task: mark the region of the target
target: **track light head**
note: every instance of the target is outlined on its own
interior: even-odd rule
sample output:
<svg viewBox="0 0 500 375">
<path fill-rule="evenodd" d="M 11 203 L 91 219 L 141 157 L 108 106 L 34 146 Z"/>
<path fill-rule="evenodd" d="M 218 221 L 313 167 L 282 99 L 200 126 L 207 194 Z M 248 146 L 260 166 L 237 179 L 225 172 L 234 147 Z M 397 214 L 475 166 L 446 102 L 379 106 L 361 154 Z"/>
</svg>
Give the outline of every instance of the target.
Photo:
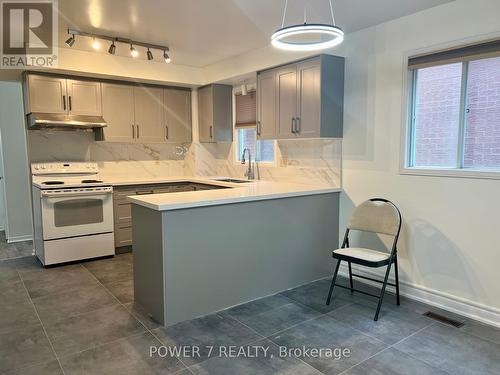
<svg viewBox="0 0 500 375">
<path fill-rule="evenodd" d="M 163 55 L 165 63 L 167 63 L 167 64 L 171 62 L 171 59 L 167 52 L 168 51 L 164 51 L 164 55 Z"/>
<path fill-rule="evenodd" d="M 93 39 L 92 46 L 95 50 L 99 50 L 101 45 L 99 41 L 99 40 L 94 37 Z"/>
<path fill-rule="evenodd" d="M 147 54 L 147 59 L 149 60 L 153 60 L 153 58 L 154 58 L 152 53 L 148 47 Z"/>
<path fill-rule="evenodd" d="M 138 57 L 139 53 L 134 47 L 131 43 L 130 50 L 130 52 L 131 56 L 135 58 Z"/>
<path fill-rule="evenodd" d="M 72 47 L 74 45 L 75 41 L 75 36 L 73 33 L 65 42 L 65 44 L 69 46 L 70 47 Z"/>
<path fill-rule="evenodd" d="M 114 55 L 116 51 L 116 47 L 114 43 L 114 41 L 113 41 L 108 50 L 108 53 L 112 55 Z"/>
</svg>

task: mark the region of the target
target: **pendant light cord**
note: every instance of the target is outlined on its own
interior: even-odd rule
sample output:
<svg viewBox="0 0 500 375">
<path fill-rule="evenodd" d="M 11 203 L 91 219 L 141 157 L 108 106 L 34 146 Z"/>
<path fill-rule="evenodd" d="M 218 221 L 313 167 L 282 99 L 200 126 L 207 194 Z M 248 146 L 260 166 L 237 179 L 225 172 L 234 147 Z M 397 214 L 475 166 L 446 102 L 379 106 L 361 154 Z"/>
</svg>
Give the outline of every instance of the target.
<svg viewBox="0 0 500 375">
<path fill-rule="evenodd" d="M 285 0 L 284 13 L 283 12 L 282 23 L 281 28 L 283 28 L 284 27 L 285 19 L 287 8 L 288 0 Z"/>
<path fill-rule="evenodd" d="M 331 15 L 332 21 L 332 25 L 335 26 L 335 22 L 333 10 L 332 4 L 332 0 L 329 0 L 329 3 Z"/>
<path fill-rule="evenodd" d="M 281 28 L 283 28 L 285 23 L 285 19 L 287 10 L 288 0 L 285 0 L 284 13 L 283 11 L 282 23 Z M 329 0 L 329 5 L 331 16 L 332 21 L 332 25 L 335 26 L 335 21 L 332 3 L 332 0 Z M 304 23 L 306 23 L 306 9 L 304 6 Z"/>
</svg>

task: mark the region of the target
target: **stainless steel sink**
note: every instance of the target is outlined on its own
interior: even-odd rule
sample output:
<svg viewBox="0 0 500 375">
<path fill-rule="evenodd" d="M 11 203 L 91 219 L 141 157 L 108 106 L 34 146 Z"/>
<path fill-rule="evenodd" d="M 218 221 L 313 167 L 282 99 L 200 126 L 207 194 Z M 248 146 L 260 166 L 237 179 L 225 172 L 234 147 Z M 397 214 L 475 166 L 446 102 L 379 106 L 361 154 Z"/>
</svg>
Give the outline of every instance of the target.
<svg viewBox="0 0 500 375">
<path fill-rule="evenodd" d="M 212 179 L 215 181 L 225 182 L 234 183 L 249 183 L 254 181 L 248 180 L 239 179 L 225 178 L 221 178 L 219 179 Z"/>
</svg>

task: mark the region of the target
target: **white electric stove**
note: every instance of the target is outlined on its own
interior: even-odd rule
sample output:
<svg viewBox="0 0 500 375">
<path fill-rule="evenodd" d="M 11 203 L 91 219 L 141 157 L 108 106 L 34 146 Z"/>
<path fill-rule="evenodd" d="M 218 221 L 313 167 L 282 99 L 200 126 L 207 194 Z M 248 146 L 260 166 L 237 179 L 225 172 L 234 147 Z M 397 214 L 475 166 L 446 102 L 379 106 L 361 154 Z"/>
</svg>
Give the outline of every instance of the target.
<svg viewBox="0 0 500 375">
<path fill-rule="evenodd" d="M 34 241 L 35 253 L 44 265 L 50 265 L 91 258 L 114 255 L 113 212 L 112 186 L 103 182 L 100 178 L 97 163 L 82 162 L 35 163 L 31 165 L 33 189 Z"/>
</svg>

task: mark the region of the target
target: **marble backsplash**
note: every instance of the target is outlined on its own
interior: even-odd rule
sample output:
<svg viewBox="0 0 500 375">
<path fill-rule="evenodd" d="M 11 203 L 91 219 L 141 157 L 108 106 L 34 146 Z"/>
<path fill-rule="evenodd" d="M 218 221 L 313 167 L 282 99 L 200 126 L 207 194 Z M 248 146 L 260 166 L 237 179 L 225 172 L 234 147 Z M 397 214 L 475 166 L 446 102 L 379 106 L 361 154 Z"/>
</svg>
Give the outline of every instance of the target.
<svg viewBox="0 0 500 375">
<path fill-rule="evenodd" d="M 98 163 L 103 178 L 151 178 L 173 176 L 214 176 L 243 177 L 247 166 L 236 163 L 233 143 L 205 144 L 195 142 L 188 144 L 155 144 L 94 142 L 93 132 L 50 130 L 29 130 L 28 137 L 30 162 L 53 161 L 94 161 Z M 341 186 L 341 139 L 311 139 L 307 140 L 295 140 L 277 141 L 277 159 L 275 164 L 259 164 L 255 172 L 262 180 L 282 181 L 313 184 L 325 184 L 337 187 Z"/>
</svg>

